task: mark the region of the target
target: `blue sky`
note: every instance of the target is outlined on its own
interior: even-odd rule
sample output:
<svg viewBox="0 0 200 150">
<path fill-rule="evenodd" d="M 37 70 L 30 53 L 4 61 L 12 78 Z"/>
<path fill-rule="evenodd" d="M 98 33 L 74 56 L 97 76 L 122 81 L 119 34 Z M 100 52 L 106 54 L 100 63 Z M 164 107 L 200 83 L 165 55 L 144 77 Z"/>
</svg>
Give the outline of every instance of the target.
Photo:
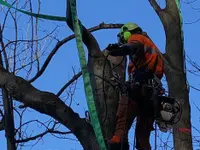
<svg viewBox="0 0 200 150">
<path fill-rule="evenodd" d="M 135 1 L 131 0 L 126 0 L 122 1 L 120 0 L 110 1 L 106 0 L 96 1 L 84 1 L 78 0 L 77 3 L 78 15 L 83 24 L 88 28 L 100 24 L 101 22 L 110 23 L 119 23 L 134 22 L 141 26 L 149 35 L 163 53 L 165 50 L 165 34 L 161 23 L 158 17 L 150 5 L 146 0 Z M 36 87 L 41 90 L 57 93 L 62 86 L 73 76 L 72 67 L 73 65 L 77 73 L 80 69 L 77 51 L 75 40 L 72 40 L 64 45 L 57 53 L 44 73 L 45 74 L 32 84 Z M 183 13 L 184 27 L 185 49 L 187 54 L 195 61 L 200 64 L 198 53 L 199 45 L 199 37 L 200 33 L 199 26 L 200 22 L 189 24 L 188 23 L 195 21 L 200 17 L 200 13 L 191 8 L 197 6 L 200 4 L 199 0 L 194 4 L 186 4 L 187 0 L 181 2 L 182 11 Z M 58 139 L 52 136 L 47 135 L 36 145 L 31 150 L 80 150 L 82 149 L 80 145 L 77 141 L 71 140 Z M 41 1 L 41 13 L 61 16 L 65 16 L 66 6 L 65 0 L 60 0 L 58 1 Z M 58 25 L 57 38 L 61 40 L 63 38 L 73 33 L 64 22 L 41 20 L 39 23 L 39 29 L 42 30 L 46 29 L 50 32 L 52 30 Z M 83 89 L 82 79 L 79 79 L 77 85 L 77 89 L 73 98 L 74 102 L 72 104 L 73 109 L 80 114 L 81 117 L 84 117 L 84 112 L 87 108 L 85 97 Z M 113 43 L 117 41 L 116 34 L 120 30 L 117 29 L 113 30 L 103 30 L 92 33 L 97 39 L 101 48 L 104 49 L 109 43 Z M 200 113 L 199 113 L 192 103 L 195 102 L 199 107 L 200 103 L 198 99 L 200 95 L 196 90 L 190 89 L 190 101 L 192 109 L 191 113 L 194 126 L 198 126 Z M 19 21 L 20 32 L 19 36 L 20 38 L 24 37 L 28 27 L 26 15 L 19 13 Z M 24 121 L 35 119 L 44 120 L 48 120 L 47 116 L 37 113 L 33 110 L 29 109 L 24 116 Z M 4 33 L 8 39 L 13 39 L 13 22 L 9 19 Z M 188 80 L 190 84 L 196 87 L 200 87 L 199 82 L 199 78 L 188 73 Z M 33 124 L 27 130 L 29 134 L 36 134 L 44 130 Z M 6 144 L 4 136 L 5 133 L 1 131 L 0 136 L 1 141 L 0 148 L 2 150 L 6 150 Z M 46 51 L 46 55 L 41 58 L 41 65 L 48 54 L 55 45 L 55 41 L 50 44 L 45 44 L 49 46 Z M 33 2 L 34 12 L 36 12 L 37 6 L 36 2 Z M 20 72 L 18 75 L 26 78 L 25 72 Z M 132 142 L 133 132 L 131 129 L 130 134 L 130 142 Z M 26 146 L 21 150 L 27 150 L 31 149 L 31 146 Z M 164 0 L 157 1 L 164 7 Z M 2 21 L 2 14 L 0 14 L 0 24 Z M 45 33 L 40 32 L 40 38 Z M 35 72 L 33 71 L 29 77 L 33 76 Z M 152 136 L 152 147 L 154 141 Z M 16 119 L 16 124 L 18 124 L 18 119 Z M 62 127 L 61 127 L 60 129 L 68 130 Z M 192 66 L 187 65 L 189 69 Z M 197 135 L 195 131 L 192 134 Z M 68 137 L 73 138 L 73 135 Z M 79 103 L 78 107 L 76 103 Z M 28 143 L 29 145 L 33 143 Z M 68 99 L 67 103 L 69 103 Z"/>
</svg>

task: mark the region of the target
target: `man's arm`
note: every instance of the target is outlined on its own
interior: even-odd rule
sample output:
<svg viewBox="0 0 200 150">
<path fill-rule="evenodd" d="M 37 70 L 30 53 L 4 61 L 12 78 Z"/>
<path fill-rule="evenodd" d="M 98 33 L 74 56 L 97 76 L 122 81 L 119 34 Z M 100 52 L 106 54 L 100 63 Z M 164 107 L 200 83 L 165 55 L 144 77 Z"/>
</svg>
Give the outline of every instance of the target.
<svg viewBox="0 0 200 150">
<path fill-rule="evenodd" d="M 109 55 L 116 56 L 120 56 L 133 55 L 137 53 L 137 51 L 145 50 L 144 49 L 143 44 L 142 44 L 139 42 L 132 42 L 130 43 L 121 45 L 121 46 L 116 47 L 116 46 L 112 48 L 111 46 L 109 50 L 109 45 L 108 47 Z"/>
</svg>

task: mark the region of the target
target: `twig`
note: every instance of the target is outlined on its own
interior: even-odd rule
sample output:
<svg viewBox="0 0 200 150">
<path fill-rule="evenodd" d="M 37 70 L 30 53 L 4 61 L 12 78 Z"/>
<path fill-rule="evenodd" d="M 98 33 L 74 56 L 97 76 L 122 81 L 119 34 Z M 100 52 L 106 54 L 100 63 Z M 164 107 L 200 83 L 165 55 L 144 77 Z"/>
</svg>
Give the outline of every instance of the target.
<svg viewBox="0 0 200 150">
<path fill-rule="evenodd" d="M 193 101 L 193 103 L 200 113 L 200 109 Z"/>
<path fill-rule="evenodd" d="M 49 133 L 58 134 L 63 134 L 61 135 L 67 134 L 71 134 L 72 132 L 71 131 L 67 132 L 56 131 L 49 129 L 44 132 L 35 136 L 20 140 L 16 140 L 16 143 L 22 143 L 30 141 L 35 140 L 38 138 L 42 138 L 44 136 Z"/>
<path fill-rule="evenodd" d="M 4 118 L 2 118 L 2 120 L 0 122 L 0 131 L 4 130 Z"/>
<path fill-rule="evenodd" d="M 0 108 L 0 113 L 2 117 L 1 121 L 0 122 L 0 131 L 4 130 L 4 115 L 1 109 Z"/>
<path fill-rule="evenodd" d="M 193 86 L 189 85 L 191 88 L 195 90 L 200 92 L 200 89 L 196 88 Z"/>
<path fill-rule="evenodd" d="M 65 84 L 60 90 L 57 94 L 58 98 L 68 86 L 76 80 L 82 75 L 82 71 L 72 77 L 72 79 Z"/>
<path fill-rule="evenodd" d="M 39 56 L 38 47 L 39 43 L 38 42 L 38 18 L 36 18 L 35 32 L 36 40 L 37 40 L 36 45 L 36 49 L 35 54 L 37 65 L 37 71 L 39 71 L 40 65 L 39 58 L 38 54 Z M 40 0 L 38 0 L 38 12 L 37 12 L 39 15 L 40 11 L 40 4 L 41 4 Z"/>
</svg>

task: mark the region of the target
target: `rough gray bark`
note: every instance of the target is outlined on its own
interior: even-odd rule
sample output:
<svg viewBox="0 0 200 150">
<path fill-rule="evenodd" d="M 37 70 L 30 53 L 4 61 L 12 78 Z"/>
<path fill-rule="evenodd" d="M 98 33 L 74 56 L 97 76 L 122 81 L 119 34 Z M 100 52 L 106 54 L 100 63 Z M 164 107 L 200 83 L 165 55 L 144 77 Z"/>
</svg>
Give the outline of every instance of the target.
<svg viewBox="0 0 200 150">
<path fill-rule="evenodd" d="M 185 128 L 191 130 L 190 112 L 189 93 L 187 86 L 186 75 L 184 71 L 184 50 L 183 43 L 181 35 L 181 31 L 179 14 L 178 9 L 176 6 L 175 0 L 166 0 L 166 8 L 162 10 L 156 2 L 155 0 L 149 0 L 151 4 L 160 18 L 163 24 L 166 35 L 166 41 L 165 68 L 165 72 L 167 80 L 169 91 L 169 95 L 175 97 L 180 103 L 183 111 L 181 119 L 178 124 L 174 127 L 173 132 L 174 142 L 174 146 L 175 150 L 192 150 L 192 137 L 191 132 L 187 132 L 188 130 L 185 132 L 180 130 L 181 128 Z"/>
</svg>

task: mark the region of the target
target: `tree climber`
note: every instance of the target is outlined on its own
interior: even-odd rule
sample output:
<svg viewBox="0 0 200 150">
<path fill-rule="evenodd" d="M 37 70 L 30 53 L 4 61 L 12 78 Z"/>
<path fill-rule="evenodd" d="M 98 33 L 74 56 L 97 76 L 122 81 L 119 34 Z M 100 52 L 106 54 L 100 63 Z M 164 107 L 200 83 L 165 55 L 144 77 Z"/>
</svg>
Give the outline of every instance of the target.
<svg viewBox="0 0 200 150">
<path fill-rule="evenodd" d="M 120 43 L 114 44 L 109 44 L 104 52 L 105 56 L 109 55 L 116 56 L 124 56 L 129 55 L 129 63 L 128 67 L 129 81 L 133 79 L 133 78 L 139 80 L 145 76 L 146 77 L 151 74 L 154 74 L 159 80 L 162 78 L 164 70 L 163 61 L 160 57 L 158 53 L 159 51 L 155 44 L 153 43 L 147 35 L 139 26 L 134 23 L 127 23 L 121 27 L 120 32 L 117 36 L 118 36 L 118 42 Z M 154 116 L 154 112 L 152 104 L 147 100 L 143 97 L 141 93 L 137 92 L 136 96 L 131 96 L 127 103 L 122 99 L 119 103 L 118 109 L 116 126 L 114 134 L 111 140 L 109 141 L 111 148 L 117 150 L 117 149 L 121 150 L 121 146 L 123 143 L 123 150 L 129 149 L 128 140 L 128 132 L 136 116 L 137 116 L 136 131 L 135 129 L 136 139 L 136 148 L 139 150 L 150 150 L 151 148 L 149 140 L 151 131 L 153 130 Z M 125 108 L 124 105 L 129 105 Z"/>
</svg>

